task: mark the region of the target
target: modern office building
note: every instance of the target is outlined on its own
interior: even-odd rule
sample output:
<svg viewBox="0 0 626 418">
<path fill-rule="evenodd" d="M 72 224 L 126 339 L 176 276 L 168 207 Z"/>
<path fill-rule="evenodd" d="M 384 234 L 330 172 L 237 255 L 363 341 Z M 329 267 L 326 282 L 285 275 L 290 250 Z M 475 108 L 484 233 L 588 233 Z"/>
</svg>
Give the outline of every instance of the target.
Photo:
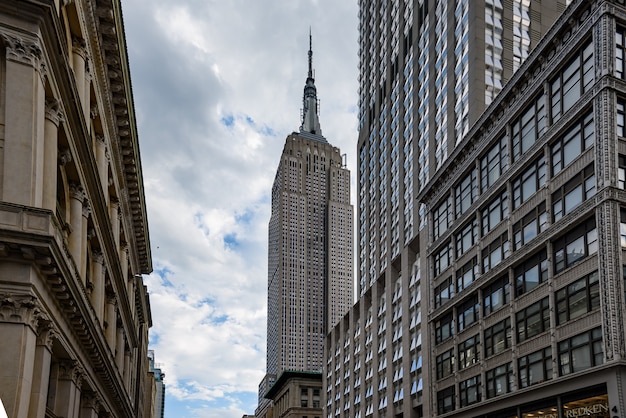
<svg viewBox="0 0 626 418">
<path fill-rule="evenodd" d="M 522 110 L 502 107 L 493 110 L 502 90 L 512 91 L 520 88 L 533 74 L 525 63 L 529 56 L 544 63 L 548 58 L 534 52 L 538 46 L 558 41 L 542 40 L 560 16 L 559 25 L 569 24 L 563 14 L 568 6 L 566 1 L 495 0 L 475 1 L 364 1 L 359 1 L 360 61 L 358 166 L 358 240 L 357 249 L 358 301 L 354 307 L 332 331 L 326 342 L 326 359 L 324 371 L 327 417 L 403 416 L 407 417 L 436 416 L 432 388 L 436 386 L 433 353 L 434 330 L 430 324 L 435 302 L 432 286 L 433 272 L 429 241 L 423 238 L 433 226 L 429 217 L 432 201 L 418 199 L 427 187 L 442 187 L 436 174 L 453 163 L 447 161 L 451 155 L 467 153 L 461 146 L 472 131 L 482 129 L 488 108 L 492 118 Z M 452 192 L 466 195 L 481 178 L 463 178 L 463 185 L 454 182 L 444 185 Z M 473 273 L 473 264 L 453 264 L 452 280 Z M 507 142 L 515 135 L 529 127 L 524 123 L 507 133 Z M 583 2 L 577 2 L 571 9 L 580 8 Z"/>
<path fill-rule="evenodd" d="M 299 132 L 294 132 L 287 137 L 272 189 L 272 209 L 269 223 L 268 266 L 267 376 L 260 385 L 258 416 L 266 403 L 261 396 L 279 379 L 284 371 L 313 372 L 322 373 L 324 338 L 331 327 L 339 321 L 353 304 L 353 208 L 350 202 L 350 173 L 338 148 L 331 145 L 321 133 L 317 95 L 312 66 L 312 50 L 309 48 L 308 75 L 304 89 L 302 122 Z"/>
<path fill-rule="evenodd" d="M 151 318 L 149 298 L 141 277 L 152 270 L 142 175 L 120 0 L 53 1 L 5 0 L 0 3 L 0 395 L 9 417 L 56 417 L 142 417 L 149 405 L 144 397 L 148 372 L 147 343 Z"/>
</svg>

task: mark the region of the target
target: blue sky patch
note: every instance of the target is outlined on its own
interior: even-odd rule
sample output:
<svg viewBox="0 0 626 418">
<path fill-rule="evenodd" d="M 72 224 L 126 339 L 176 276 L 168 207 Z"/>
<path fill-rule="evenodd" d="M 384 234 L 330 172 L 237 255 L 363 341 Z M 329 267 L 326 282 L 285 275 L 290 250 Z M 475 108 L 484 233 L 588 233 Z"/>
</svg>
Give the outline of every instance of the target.
<svg viewBox="0 0 626 418">
<path fill-rule="evenodd" d="M 221 118 L 220 122 L 225 126 L 230 128 L 233 127 L 234 123 L 234 117 L 231 113 L 231 115 L 228 115 Z"/>
</svg>

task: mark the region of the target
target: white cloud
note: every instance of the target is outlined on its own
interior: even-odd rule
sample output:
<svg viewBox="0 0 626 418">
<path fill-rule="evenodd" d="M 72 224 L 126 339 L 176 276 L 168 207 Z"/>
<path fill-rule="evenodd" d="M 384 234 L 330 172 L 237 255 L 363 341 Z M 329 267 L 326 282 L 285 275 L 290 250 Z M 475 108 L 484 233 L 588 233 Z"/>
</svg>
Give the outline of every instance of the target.
<svg viewBox="0 0 626 418">
<path fill-rule="evenodd" d="M 175 407 L 166 408 L 166 416 L 217 417 L 237 418 L 254 411 L 257 386 L 264 373 L 267 284 L 267 232 L 271 187 L 286 135 L 298 130 L 303 87 L 306 77 L 309 26 L 313 33 L 313 61 L 321 107 L 321 125 L 327 140 L 347 154 L 354 181 L 356 155 L 357 49 L 357 10 L 356 1 L 312 0 L 271 0 L 262 2 L 238 0 L 127 0 L 123 7 L 141 149 L 153 261 L 155 272 L 146 279 L 152 302 L 152 348 L 166 375 L 167 392 Z"/>
</svg>

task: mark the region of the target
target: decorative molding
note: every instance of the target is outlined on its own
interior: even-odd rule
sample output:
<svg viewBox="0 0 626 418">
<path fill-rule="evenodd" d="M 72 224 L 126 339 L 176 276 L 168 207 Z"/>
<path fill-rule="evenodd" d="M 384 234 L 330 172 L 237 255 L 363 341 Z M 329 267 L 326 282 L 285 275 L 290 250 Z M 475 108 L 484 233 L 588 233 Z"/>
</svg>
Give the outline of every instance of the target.
<svg viewBox="0 0 626 418">
<path fill-rule="evenodd" d="M 98 263 L 104 265 L 104 256 L 101 250 L 95 250 L 93 251 L 92 252 L 92 259 L 93 261 Z"/>
<path fill-rule="evenodd" d="M 38 305 L 36 297 L 32 295 L 22 294 L 24 295 L 17 295 L 9 293 L 0 293 L 0 322 L 17 323 L 28 324 L 33 330 L 37 329 L 38 322 L 41 317 L 41 311 Z"/>
<path fill-rule="evenodd" d="M 52 322 L 48 320 L 40 320 L 39 324 L 37 331 L 37 345 L 45 346 L 48 350 L 52 351 L 52 344 L 54 340 L 58 338 L 58 333 L 54 326 Z"/>
<path fill-rule="evenodd" d="M 58 99 L 54 98 L 47 98 L 45 105 L 45 117 L 53 123 L 58 127 L 60 122 L 64 121 L 64 116 L 63 112 L 61 108 L 61 103 Z"/>
<path fill-rule="evenodd" d="M 42 58 L 42 51 L 40 46 L 38 40 L 27 40 L 4 33 L 0 33 L 0 36 L 5 43 L 7 60 L 27 65 L 29 65 L 38 70 L 40 69 L 40 65 Z"/>
<path fill-rule="evenodd" d="M 81 408 L 91 409 L 95 411 L 99 410 L 102 403 L 101 397 L 95 392 L 90 391 L 88 392 L 81 392 Z"/>
<path fill-rule="evenodd" d="M 60 166 L 64 166 L 68 163 L 72 161 L 72 156 L 70 151 L 69 148 L 64 148 L 60 150 L 59 149 L 58 162 Z"/>
<path fill-rule="evenodd" d="M 85 374 L 84 370 L 77 360 L 63 360 L 59 362 L 59 380 L 71 380 L 77 387 L 79 390 L 82 383 L 82 378 Z"/>
<path fill-rule="evenodd" d="M 88 54 L 86 48 L 86 44 L 84 39 L 75 36 L 73 37 L 72 38 L 72 53 L 75 53 L 79 55 L 84 59 L 86 60 Z"/>
<path fill-rule="evenodd" d="M 85 199 L 83 202 L 82 212 L 82 216 L 86 218 L 89 218 L 92 212 L 91 206 L 88 200 L 85 197 Z"/>
<path fill-rule="evenodd" d="M 86 194 L 83 188 L 80 184 L 75 183 L 71 183 L 69 187 L 70 197 L 77 200 L 81 201 L 81 203 L 85 201 L 86 197 Z"/>
</svg>

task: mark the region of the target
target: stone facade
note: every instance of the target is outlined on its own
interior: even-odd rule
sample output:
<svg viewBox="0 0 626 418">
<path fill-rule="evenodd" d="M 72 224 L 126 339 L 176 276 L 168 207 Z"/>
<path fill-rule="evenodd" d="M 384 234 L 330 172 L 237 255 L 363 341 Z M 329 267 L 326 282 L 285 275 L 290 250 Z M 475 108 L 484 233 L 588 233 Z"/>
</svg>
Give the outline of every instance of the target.
<svg viewBox="0 0 626 418">
<path fill-rule="evenodd" d="M 152 270 L 142 176 L 120 0 L 52 1 L 7 0 L 0 3 L 0 340 L 0 397 L 10 417 L 55 417 L 80 418 L 141 416 L 153 406 L 143 398 L 148 375 L 147 348 L 151 320 L 148 294 L 140 276 Z"/>
</svg>

